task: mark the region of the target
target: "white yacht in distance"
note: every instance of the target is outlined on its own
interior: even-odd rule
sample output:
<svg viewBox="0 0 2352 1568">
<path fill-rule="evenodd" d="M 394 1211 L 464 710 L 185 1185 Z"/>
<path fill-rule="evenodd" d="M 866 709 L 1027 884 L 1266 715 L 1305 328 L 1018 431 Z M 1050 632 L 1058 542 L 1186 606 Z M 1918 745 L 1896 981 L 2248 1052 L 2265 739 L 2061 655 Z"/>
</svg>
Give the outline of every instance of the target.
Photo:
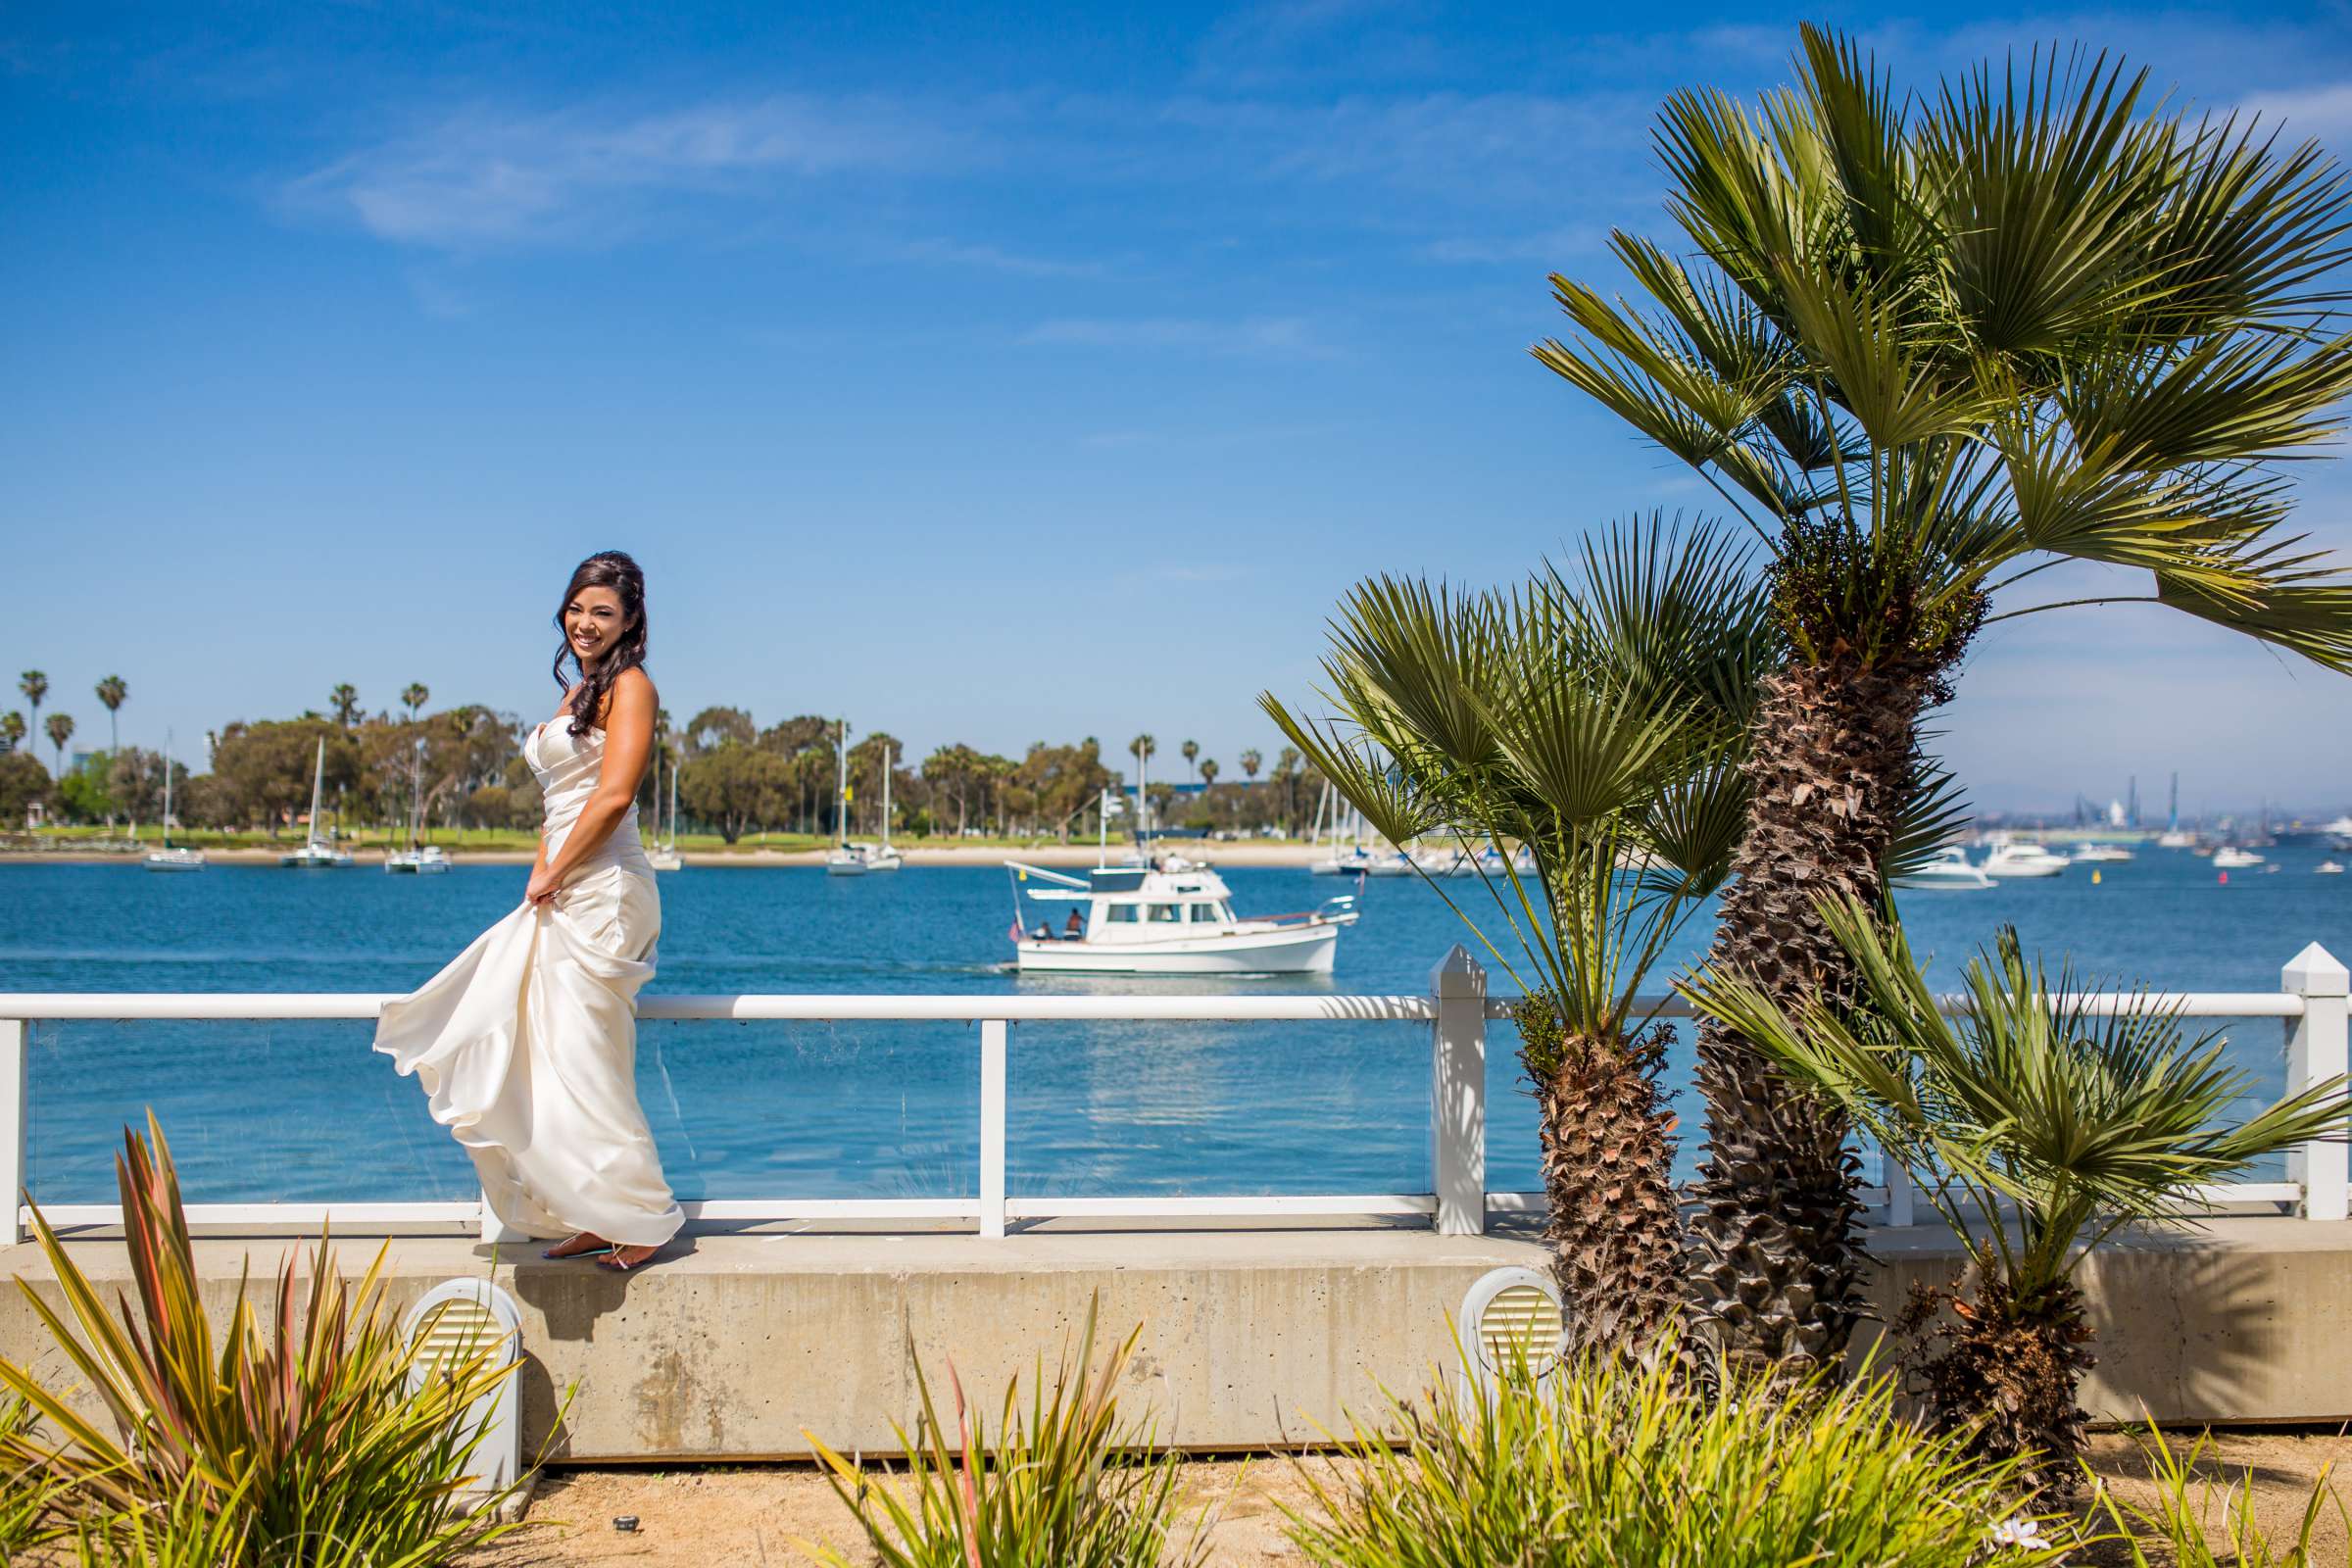
<svg viewBox="0 0 2352 1568">
<path fill-rule="evenodd" d="M 1932 860 L 1911 870 L 1899 879 L 1898 886 L 1915 889 L 1975 890 L 1985 889 L 1994 885 L 1983 869 L 1969 861 L 1963 849 L 1956 845 L 1946 847 Z"/>
<path fill-rule="evenodd" d="M 418 840 L 421 817 L 421 768 L 424 745 L 420 736 L 416 745 L 413 760 L 413 797 L 409 843 L 405 850 L 387 852 L 383 868 L 387 874 L 438 874 L 448 872 L 452 863 L 447 854 L 437 846 L 419 846 Z"/>
<path fill-rule="evenodd" d="M 2122 845 L 2098 842 L 2086 842 L 2077 847 L 2069 858 L 2072 864 L 2126 862 L 2133 860 L 2133 852 Z"/>
<path fill-rule="evenodd" d="M 163 847 L 145 856 L 144 864 L 148 870 L 162 872 L 198 871 L 206 868 L 207 861 L 203 851 L 187 848 L 173 848 L 171 843 L 172 820 L 172 765 L 171 741 L 168 735 L 165 759 L 166 785 L 163 817 Z"/>
<path fill-rule="evenodd" d="M 645 850 L 647 861 L 657 871 L 675 871 L 682 868 L 682 859 L 675 847 L 677 767 L 668 763 L 668 814 L 666 835 L 661 832 L 662 799 L 658 782 L 656 797 L 657 833 L 658 842 Z"/>
<path fill-rule="evenodd" d="M 2333 859 L 2328 859 L 2321 862 L 2315 869 L 2315 874 L 2324 875 L 2343 875 L 2345 870 L 2344 865 Z"/>
<path fill-rule="evenodd" d="M 2328 836 L 2330 849 L 2338 851 L 2352 851 L 2352 813 L 2338 817 L 2323 825 L 2318 831 Z"/>
<path fill-rule="evenodd" d="M 281 856 L 280 866 L 305 869 L 347 868 L 353 864 L 353 858 L 348 852 L 340 850 L 322 836 L 320 826 L 323 766 L 323 735 L 318 745 L 313 793 L 306 843 L 301 849 Z"/>
<path fill-rule="evenodd" d="M 2264 863 L 2267 857 L 2241 847 L 2232 845 L 2226 845 L 2216 850 L 2212 858 L 2212 864 L 2219 869 L 2234 869 L 2248 867 Z"/>
<path fill-rule="evenodd" d="M 2017 879 L 2053 877 L 2063 873 L 2071 863 L 2068 859 L 2037 843 L 2002 839 L 1995 841 L 1992 849 L 1981 868 L 1988 877 Z"/>
<path fill-rule="evenodd" d="M 2194 833 L 2177 828 L 2170 828 L 2158 836 L 2156 843 L 2159 848 L 2178 850 L 2193 848 L 2196 841 Z"/>
<path fill-rule="evenodd" d="M 848 809 L 851 798 L 847 777 L 846 720 L 841 721 L 837 750 L 839 760 L 839 803 L 841 838 L 837 848 L 827 856 L 826 874 L 837 876 L 859 876 L 872 872 L 898 871 L 903 867 L 903 857 L 889 845 L 890 777 L 894 763 L 887 749 L 883 757 L 883 808 L 882 843 L 878 846 L 851 843 L 848 837 Z"/>
<path fill-rule="evenodd" d="M 1152 863 L 1096 866 L 1082 878 L 1016 861 L 1005 862 L 1015 877 L 1014 892 L 1047 906 L 1047 916 L 1029 929 L 1017 918 L 1013 932 L 1020 971 L 1126 974 L 1239 975 L 1330 973 L 1340 929 L 1359 918 L 1352 896 L 1333 897 L 1311 912 L 1258 917 L 1236 916 L 1226 883 L 1208 866 L 1166 855 Z M 1058 906 L 1066 906 L 1076 920 L 1060 918 Z"/>
</svg>

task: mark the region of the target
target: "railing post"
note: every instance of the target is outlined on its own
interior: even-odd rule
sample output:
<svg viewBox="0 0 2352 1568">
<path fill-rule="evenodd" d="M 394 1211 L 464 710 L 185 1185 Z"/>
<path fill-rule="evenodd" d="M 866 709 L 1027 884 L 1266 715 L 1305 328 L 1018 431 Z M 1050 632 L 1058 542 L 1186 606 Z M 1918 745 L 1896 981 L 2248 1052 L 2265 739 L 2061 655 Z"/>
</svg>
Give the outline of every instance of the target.
<svg viewBox="0 0 2352 1568">
<path fill-rule="evenodd" d="M 1434 1005 L 1431 1121 L 1431 1169 L 1436 1201 L 1435 1230 L 1439 1235 L 1481 1235 L 1486 1227 L 1486 974 L 1466 949 L 1457 943 L 1433 969 L 1430 982 Z"/>
<path fill-rule="evenodd" d="M 979 1234 L 983 1239 L 1002 1240 L 1006 1232 L 1005 1202 L 1006 1044 L 1008 1024 L 1003 1019 L 981 1020 Z"/>
<path fill-rule="evenodd" d="M 1907 1227 L 1915 1224 L 1915 1192 L 1907 1167 L 1882 1149 L 1883 1179 L 1886 1194 L 1886 1224 L 1889 1227 Z"/>
<path fill-rule="evenodd" d="M 0 1177 L 6 1183 L 6 1245 L 12 1246 L 24 1241 L 22 1210 L 26 1180 L 27 1119 L 27 1079 L 26 1045 L 28 1024 L 23 1019 L 0 1019 Z"/>
<path fill-rule="evenodd" d="M 2303 998 L 2304 1013 L 2293 1025 L 2288 1044 L 2287 1090 L 2290 1094 L 2347 1073 L 2347 993 L 2352 991 L 2352 973 L 2315 941 L 2282 967 L 2282 988 Z M 2348 1217 L 2347 1152 L 2344 1129 L 2340 1128 L 2305 1144 L 2288 1155 L 2289 1177 L 2304 1184 L 2306 1219 L 2342 1220 Z"/>
</svg>

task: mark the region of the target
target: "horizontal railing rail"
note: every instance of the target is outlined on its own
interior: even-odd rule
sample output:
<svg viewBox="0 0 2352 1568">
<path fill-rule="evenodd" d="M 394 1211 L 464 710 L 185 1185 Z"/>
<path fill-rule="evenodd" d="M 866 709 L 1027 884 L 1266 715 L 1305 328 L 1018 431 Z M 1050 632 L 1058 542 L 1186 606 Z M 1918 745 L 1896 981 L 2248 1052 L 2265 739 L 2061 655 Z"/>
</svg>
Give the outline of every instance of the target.
<svg viewBox="0 0 2352 1568">
<path fill-rule="evenodd" d="M 1101 1217 L 1226 1220 L 1331 1217 L 1426 1219 L 1439 1234 L 1480 1234 L 1490 1214 L 1541 1212 L 1545 1195 L 1486 1188 L 1486 1025 L 1512 1012 L 1512 1001 L 1487 996 L 1484 969 L 1458 946 L 1435 968 L 1428 996 L 1086 995 L 1082 996 L 649 995 L 637 999 L 643 1021 L 946 1021 L 978 1024 L 979 1168 L 974 1198 L 692 1200 L 681 1204 L 692 1223 L 862 1220 L 972 1224 L 983 1237 L 1004 1237 L 1010 1221 Z M 1006 1070 L 1010 1026 L 1023 1022 L 1405 1022 L 1431 1027 L 1431 1193 L 1178 1197 L 1011 1197 L 1006 1190 Z M 26 1191 L 27 1025 L 55 1021 L 226 1020 L 374 1020 L 390 993 L 0 993 L 0 1175 L 17 1194 Z M 2346 1071 L 2346 970 L 2315 943 L 2284 967 L 2278 992 L 2098 994 L 2069 999 L 2094 1014 L 2159 1010 L 2190 1018 L 2278 1018 L 2285 1024 L 2289 1091 Z M 400 1226 L 479 1227 L 486 1240 L 509 1240 L 481 1200 L 466 1201 L 321 1203 L 191 1203 L 191 1222 L 242 1228 Z M 2289 1152 L 2287 1180 L 2210 1185 L 2190 1195 L 2194 1203 L 2288 1205 L 2317 1220 L 2347 1217 L 2347 1151 L 2340 1131 Z M 1889 1161 L 1885 1186 L 1864 1194 L 1881 1223 L 1912 1224 L 1916 1198 L 1905 1172 Z M 42 1212 L 60 1227 L 119 1224 L 117 1204 L 44 1204 Z M 1683 997 L 1645 998 L 1638 1010 L 1666 1019 L 1692 1016 Z M 10 1204 L 0 1244 L 22 1240 L 30 1210 Z M 1939 998 L 1945 1011 L 1961 1010 L 1965 998 Z"/>
</svg>

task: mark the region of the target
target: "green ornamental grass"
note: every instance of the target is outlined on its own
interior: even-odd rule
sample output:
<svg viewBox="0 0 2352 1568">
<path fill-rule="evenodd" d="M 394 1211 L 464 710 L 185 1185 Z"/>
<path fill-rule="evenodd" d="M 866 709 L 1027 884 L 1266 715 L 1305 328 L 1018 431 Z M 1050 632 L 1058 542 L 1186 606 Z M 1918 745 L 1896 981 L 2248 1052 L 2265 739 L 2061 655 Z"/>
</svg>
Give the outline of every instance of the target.
<svg viewBox="0 0 2352 1568">
<path fill-rule="evenodd" d="M 265 1318 L 240 1280 L 226 1334 L 217 1337 L 202 1305 L 191 1241 L 170 1150 L 152 1116 L 146 1142 L 127 1130 L 118 1169 L 136 1299 L 104 1300 L 35 1206 L 33 1223 L 67 1304 L 62 1314 L 22 1280 L 20 1286 L 62 1358 L 105 1415 L 95 1419 L 25 1366 L 0 1359 L 0 1387 L 28 1404 L 41 1425 L 0 1431 L 0 1474 L 41 1490 L 58 1533 L 80 1538 L 87 1552 L 155 1549 L 130 1561 L 201 1560 L 234 1568 L 434 1568 L 515 1528 L 495 1521 L 497 1499 L 471 1504 L 462 1496 L 479 1439 L 463 1417 L 514 1370 L 479 1352 L 422 1380 L 384 1298 L 381 1252 L 355 1289 L 321 1238 L 305 1285 L 289 1255 L 277 1280 L 275 1311 Z M 185 1538 L 214 1544 L 216 1556 L 183 1560 L 155 1554 Z"/>
<path fill-rule="evenodd" d="M 808 1434 L 836 1493 L 864 1528 L 873 1556 L 858 1559 L 804 1543 L 804 1550 L 835 1568 L 878 1562 L 886 1568 L 1199 1568 L 1206 1562 L 1205 1514 L 1178 1536 L 1178 1455 L 1160 1446 L 1150 1419 L 1121 1422 L 1115 1391 L 1140 1340 L 1140 1326 L 1094 1368 L 1095 1310 L 1091 1305 L 1076 1353 L 1065 1357 L 1049 1387 L 1039 1366 L 1024 1414 L 1017 1378 L 1007 1385 L 993 1438 L 981 1413 L 970 1407 L 951 1364 L 954 1420 L 943 1422 L 919 1361 L 915 1369 L 922 1414 L 912 1435 L 893 1425 L 906 1461 L 902 1492 Z"/>
<path fill-rule="evenodd" d="M 1491 1392 L 1447 1384 L 1414 1401 L 1396 1400 L 1376 1426 L 1354 1417 L 1334 1465 L 1300 1461 L 1316 1508 L 1292 1513 L 1291 1538 L 1307 1559 L 1326 1568 L 2019 1568 L 2061 1561 L 2069 1540 L 2054 1520 L 2033 1515 L 2018 1465 L 1971 1458 L 1956 1440 L 1927 1432 L 1897 1412 L 1891 1379 L 1867 1375 L 1838 1388 L 1817 1380 L 1777 1398 L 1747 1374 L 1727 1368 L 1720 1399 L 1707 1400 L 1687 1390 L 1670 1353 L 1644 1366 L 1618 1355 L 1584 1358 L 1540 1381 L 1521 1368 L 1495 1379 Z"/>
</svg>

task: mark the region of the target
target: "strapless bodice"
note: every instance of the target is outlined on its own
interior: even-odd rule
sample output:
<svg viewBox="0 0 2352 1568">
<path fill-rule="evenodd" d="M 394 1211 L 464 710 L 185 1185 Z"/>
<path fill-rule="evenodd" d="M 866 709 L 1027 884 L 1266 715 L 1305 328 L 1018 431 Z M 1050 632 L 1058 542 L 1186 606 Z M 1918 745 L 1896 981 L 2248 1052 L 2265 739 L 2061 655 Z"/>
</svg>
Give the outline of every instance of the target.
<svg viewBox="0 0 2352 1568">
<path fill-rule="evenodd" d="M 597 729 L 582 737 L 571 736 L 567 719 L 540 724 L 526 742 L 522 752 L 542 790 L 545 812 L 544 829 L 551 853 L 560 848 L 600 778 L 605 750 L 605 731 Z M 634 803 L 611 834 L 596 860 L 643 859 Z"/>
</svg>

